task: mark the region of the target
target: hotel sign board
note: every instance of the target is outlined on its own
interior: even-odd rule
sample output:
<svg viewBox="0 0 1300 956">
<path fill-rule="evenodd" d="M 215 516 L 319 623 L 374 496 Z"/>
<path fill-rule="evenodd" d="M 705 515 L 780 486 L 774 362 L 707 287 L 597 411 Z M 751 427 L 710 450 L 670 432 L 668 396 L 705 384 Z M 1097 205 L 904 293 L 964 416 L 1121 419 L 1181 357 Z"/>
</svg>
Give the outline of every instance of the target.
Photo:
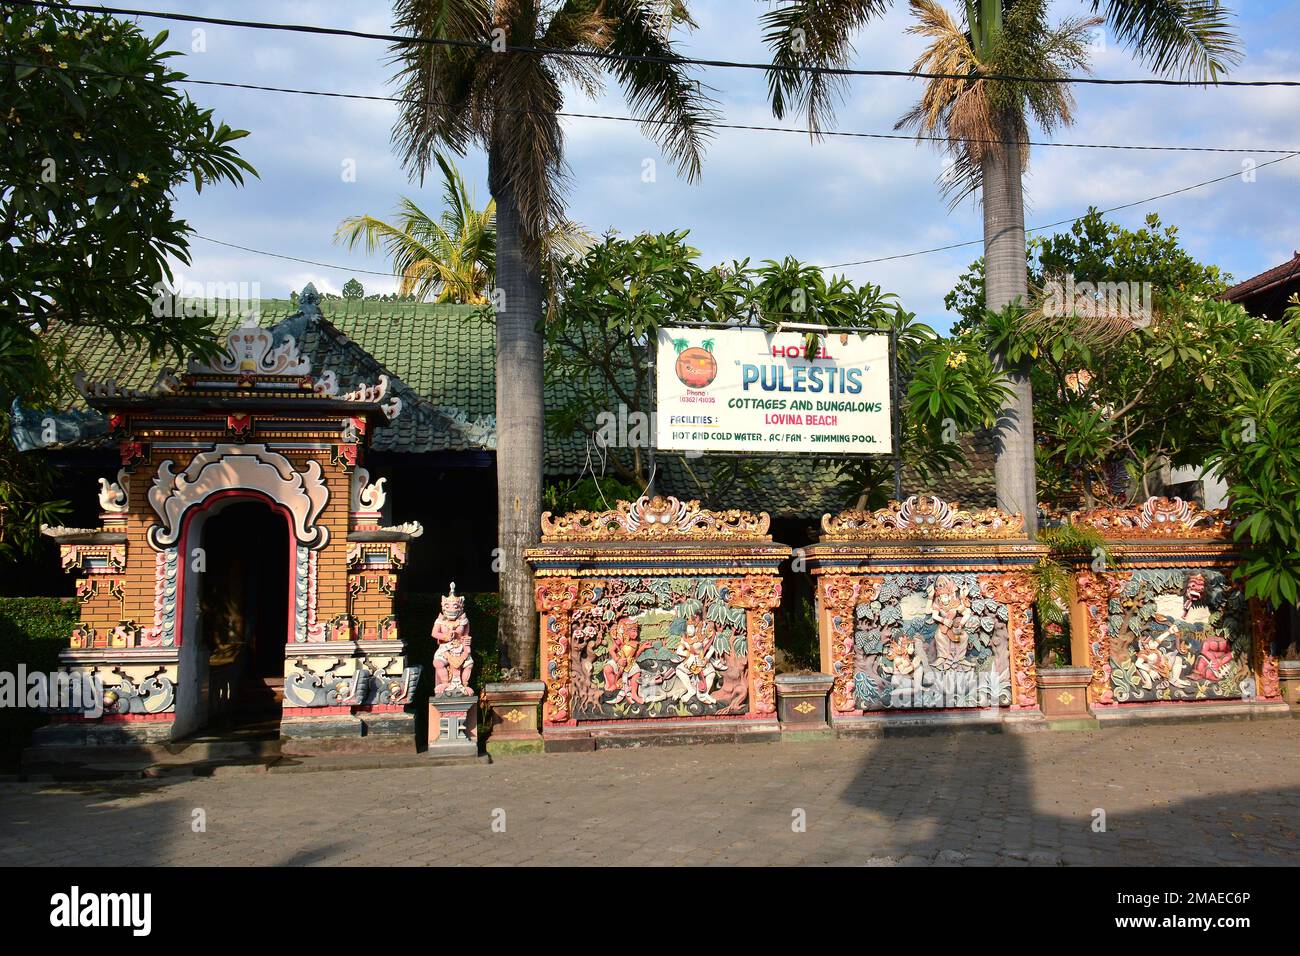
<svg viewBox="0 0 1300 956">
<path fill-rule="evenodd" d="M 807 354 L 805 331 L 770 332 L 757 328 L 675 328 L 659 328 L 656 357 L 656 448 L 674 451 L 889 455 L 893 453 L 889 334 L 828 331 L 820 337 L 816 353 Z"/>
</svg>

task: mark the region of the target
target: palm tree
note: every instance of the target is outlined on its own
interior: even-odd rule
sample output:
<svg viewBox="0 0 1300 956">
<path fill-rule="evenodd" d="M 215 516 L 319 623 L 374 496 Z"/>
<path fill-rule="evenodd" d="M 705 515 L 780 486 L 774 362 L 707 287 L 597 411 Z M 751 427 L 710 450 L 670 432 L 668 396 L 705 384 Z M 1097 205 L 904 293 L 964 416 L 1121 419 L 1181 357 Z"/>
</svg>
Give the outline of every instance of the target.
<svg viewBox="0 0 1300 956">
<path fill-rule="evenodd" d="M 990 80 L 985 77 L 1064 77 L 1088 64 L 1084 32 L 1103 22 L 1142 60 L 1158 72 L 1212 82 L 1240 57 L 1228 21 L 1231 13 L 1216 0 L 1083 0 L 1093 16 L 1048 25 L 1045 0 L 966 0 L 961 26 L 935 0 L 909 0 L 918 24 L 909 30 L 932 41 L 913 69 L 961 77 L 929 79 L 920 103 L 899 122 L 923 135 L 939 131 L 954 161 L 944 185 L 957 199 L 978 189 L 984 214 L 985 305 L 992 313 L 1018 307 L 1028 296 L 1022 184 L 1022 173 L 1028 161 L 1027 131 L 1030 117 L 1046 130 L 1072 122 L 1073 99 L 1065 84 Z M 887 10 L 892 0 L 784 0 L 762 17 L 775 68 L 769 73 L 769 94 L 777 117 L 802 109 L 814 134 L 833 118 L 835 100 L 843 91 L 844 77 L 805 68 L 848 66 L 853 33 Z M 1031 394 L 1027 364 L 1012 365 L 994 355 L 1011 380 L 1013 395 L 998 424 L 996 473 L 999 507 L 1024 514 L 1031 534 L 1037 519 Z"/>
<path fill-rule="evenodd" d="M 392 50 L 404 103 L 392 135 L 407 169 L 422 179 L 441 146 L 462 153 L 473 144 L 488 151 L 489 185 L 497 210 L 496 308 L 497 344 L 497 462 L 498 548 L 494 562 L 500 573 L 499 639 L 511 663 L 527 677 L 534 673 L 537 639 L 531 580 L 522 552 L 536 541 L 540 522 L 544 414 L 542 386 L 543 252 L 545 237 L 562 221 L 566 171 L 558 112 L 563 108 L 565 83 L 593 95 L 601 89 L 606 72 L 616 79 L 645 129 L 690 180 L 698 177 L 713 111 L 707 94 L 679 62 L 667 32 L 674 23 L 693 26 L 682 0 L 395 0 L 396 29 L 419 40 L 449 39 L 457 44 L 399 43 Z M 511 48 L 563 49 L 574 56 L 545 55 Z M 632 58 L 601 59 L 600 53 Z"/>
<path fill-rule="evenodd" d="M 383 246 L 400 278 L 397 295 L 424 301 L 432 295 L 437 303 L 487 304 L 493 280 L 496 255 L 495 201 L 490 200 L 485 208 L 478 210 L 458 169 L 439 152 L 434 157 L 443 175 L 443 212 L 437 221 L 407 196 L 400 198 L 394 224 L 368 215 L 356 215 L 343 220 L 335 234 L 335 242 L 346 241 L 349 250 L 361 243 L 368 254 Z"/>
</svg>

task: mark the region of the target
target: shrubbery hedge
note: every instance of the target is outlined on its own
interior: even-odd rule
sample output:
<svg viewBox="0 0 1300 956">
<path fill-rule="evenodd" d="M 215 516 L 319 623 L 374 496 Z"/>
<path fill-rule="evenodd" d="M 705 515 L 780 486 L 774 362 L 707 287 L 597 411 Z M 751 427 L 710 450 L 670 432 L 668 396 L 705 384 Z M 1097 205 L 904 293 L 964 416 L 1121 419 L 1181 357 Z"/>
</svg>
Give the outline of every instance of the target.
<svg viewBox="0 0 1300 956">
<path fill-rule="evenodd" d="M 0 597 L 0 670 L 15 675 L 20 664 L 25 665 L 27 673 L 50 673 L 57 669 L 59 652 L 67 647 L 72 629 L 78 618 L 77 602 L 72 599 L 41 597 Z M 20 750 L 27 744 L 31 731 L 48 720 L 45 714 L 23 707 L 2 707 L 0 711 L 0 766 L 15 765 Z"/>
</svg>

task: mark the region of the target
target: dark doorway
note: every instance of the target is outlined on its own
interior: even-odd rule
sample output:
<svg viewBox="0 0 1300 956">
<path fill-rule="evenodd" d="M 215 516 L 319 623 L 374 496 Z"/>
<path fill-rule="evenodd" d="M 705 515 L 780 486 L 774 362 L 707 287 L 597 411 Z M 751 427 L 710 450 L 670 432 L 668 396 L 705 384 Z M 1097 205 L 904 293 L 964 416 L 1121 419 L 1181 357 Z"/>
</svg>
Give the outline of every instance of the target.
<svg viewBox="0 0 1300 956">
<path fill-rule="evenodd" d="M 228 505 L 207 517 L 201 534 L 207 568 L 200 581 L 203 641 L 209 656 L 209 726 L 214 729 L 259 728 L 277 730 L 283 696 L 284 653 L 288 636 L 290 609 L 289 538 L 285 517 L 259 501 L 242 501 Z"/>
</svg>

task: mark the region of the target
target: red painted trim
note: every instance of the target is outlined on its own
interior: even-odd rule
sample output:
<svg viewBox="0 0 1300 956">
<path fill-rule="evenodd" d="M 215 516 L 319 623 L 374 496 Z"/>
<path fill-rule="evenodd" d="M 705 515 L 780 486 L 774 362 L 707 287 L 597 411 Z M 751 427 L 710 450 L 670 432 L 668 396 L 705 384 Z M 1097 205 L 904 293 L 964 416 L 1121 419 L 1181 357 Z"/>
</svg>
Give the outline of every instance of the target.
<svg viewBox="0 0 1300 956">
<path fill-rule="evenodd" d="M 191 519 L 197 514 L 206 511 L 219 500 L 232 497 L 262 502 L 286 521 L 288 536 L 288 565 L 287 578 L 288 610 L 285 639 L 286 647 L 294 642 L 295 630 L 295 606 L 296 552 L 297 544 L 293 521 L 288 509 L 262 492 L 246 489 L 229 489 L 214 493 L 198 504 L 191 506 L 184 515 L 178 544 L 177 601 L 177 617 L 178 625 L 175 646 L 180 647 L 183 641 L 186 605 L 185 576 L 189 561 L 190 548 L 189 535 Z"/>
<path fill-rule="evenodd" d="M 373 704 L 371 705 L 363 705 L 351 708 L 357 712 L 383 713 L 394 712 L 405 712 L 405 705 L 399 704 L 390 704 L 386 705 L 380 704 Z"/>
<path fill-rule="evenodd" d="M 353 708 L 346 706 L 307 707 L 282 707 L 282 716 L 291 717 L 306 717 L 332 715 L 351 715 Z"/>
</svg>

